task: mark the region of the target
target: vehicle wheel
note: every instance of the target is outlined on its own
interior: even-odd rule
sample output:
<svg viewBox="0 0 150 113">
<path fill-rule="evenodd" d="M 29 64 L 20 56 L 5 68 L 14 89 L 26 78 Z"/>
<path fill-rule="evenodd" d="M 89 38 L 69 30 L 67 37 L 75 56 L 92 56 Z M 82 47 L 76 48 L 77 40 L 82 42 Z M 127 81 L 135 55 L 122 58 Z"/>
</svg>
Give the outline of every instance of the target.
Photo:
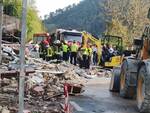
<svg viewBox="0 0 150 113">
<path fill-rule="evenodd" d="M 150 73 L 148 73 L 147 69 L 146 71 L 146 66 L 142 66 L 140 69 L 139 74 L 138 72 L 139 77 L 138 75 L 137 88 L 137 106 L 140 112 L 145 113 L 150 113 L 150 80 L 149 76 L 150 78 Z"/>
<path fill-rule="evenodd" d="M 117 67 L 113 69 L 111 79 L 110 86 L 109 90 L 112 92 L 119 92 L 120 86 L 120 72 L 121 68 L 119 67 Z"/>
<path fill-rule="evenodd" d="M 130 72 L 128 71 L 127 64 L 128 66 L 127 62 L 124 62 L 121 68 L 120 83 L 120 96 L 124 98 L 134 98 L 135 94 L 135 87 L 133 87 L 129 86 L 130 82 Z"/>
</svg>

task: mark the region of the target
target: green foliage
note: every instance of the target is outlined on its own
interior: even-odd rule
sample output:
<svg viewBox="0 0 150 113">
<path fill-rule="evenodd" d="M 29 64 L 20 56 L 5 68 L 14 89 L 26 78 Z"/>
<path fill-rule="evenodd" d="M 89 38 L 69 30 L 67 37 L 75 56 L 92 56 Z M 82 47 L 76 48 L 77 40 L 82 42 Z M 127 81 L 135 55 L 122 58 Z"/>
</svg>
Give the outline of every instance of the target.
<svg viewBox="0 0 150 113">
<path fill-rule="evenodd" d="M 31 6 L 28 6 L 27 13 L 27 41 L 31 40 L 34 33 L 41 32 L 42 32 L 44 28 L 42 22 L 38 16 L 36 8 Z M 10 16 L 14 16 L 20 19 L 21 19 L 22 7 L 22 0 L 5 0 L 4 3 L 4 13 L 10 15 Z M 34 3 L 33 1 L 32 3 Z"/>
<path fill-rule="evenodd" d="M 4 0 L 4 13 L 11 16 L 16 16 L 14 17 L 20 18 L 21 17 L 22 5 L 22 0 Z"/>
<path fill-rule="evenodd" d="M 130 42 L 127 38 L 126 36 L 128 35 L 128 28 L 127 27 L 122 25 L 122 23 L 120 23 L 120 21 L 113 19 L 111 21 L 107 23 L 107 27 L 105 33 L 105 35 L 109 35 L 122 37 L 124 40 L 124 44 L 128 43 L 129 42 Z"/>
<path fill-rule="evenodd" d="M 70 29 L 85 30 L 93 34 L 94 35 L 99 36 L 103 31 L 104 33 L 105 28 L 105 24 L 103 18 L 102 12 L 103 12 L 99 4 L 103 1 L 101 0 L 83 0 L 77 5 L 74 4 L 67 7 L 63 9 L 59 9 L 54 12 L 52 12 L 48 15 L 45 15 L 45 17 L 44 22 L 47 27 L 50 33 L 51 29 L 51 27 L 54 28 L 54 26 L 58 28 Z"/>
<path fill-rule="evenodd" d="M 104 8 L 107 13 L 105 13 L 107 18 L 108 18 L 108 24 L 114 24 L 115 21 L 115 26 L 119 26 L 121 27 L 116 28 L 115 32 L 118 32 L 118 36 L 120 31 L 121 34 L 119 35 L 122 35 L 121 31 L 122 32 L 124 32 L 124 40 L 126 43 L 131 45 L 132 43 L 133 38 L 139 38 L 142 34 L 144 26 L 149 23 L 148 18 L 147 20 L 147 15 L 150 4 L 150 1 L 148 0 L 105 0 L 104 7 Z M 111 27 L 113 26 L 108 25 L 107 30 L 108 32 L 109 30 L 109 34 L 114 32 L 114 28 Z"/>
<path fill-rule="evenodd" d="M 119 20 L 112 19 L 110 23 L 109 21 L 107 24 L 107 29 L 105 33 L 109 35 L 118 36 L 123 37 L 127 36 L 127 31 L 128 33 L 127 27 L 122 25 L 123 24 L 118 21 Z"/>
<path fill-rule="evenodd" d="M 34 8 L 30 7 L 32 8 L 28 8 L 27 23 L 27 27 L 28 41 L 31 40 L 32 37 L 34 33 L 40 32 L 44 32 L 43 31 L 44 28 L 42 23 L 37 14 L 37 12 Z"/>
</svg>

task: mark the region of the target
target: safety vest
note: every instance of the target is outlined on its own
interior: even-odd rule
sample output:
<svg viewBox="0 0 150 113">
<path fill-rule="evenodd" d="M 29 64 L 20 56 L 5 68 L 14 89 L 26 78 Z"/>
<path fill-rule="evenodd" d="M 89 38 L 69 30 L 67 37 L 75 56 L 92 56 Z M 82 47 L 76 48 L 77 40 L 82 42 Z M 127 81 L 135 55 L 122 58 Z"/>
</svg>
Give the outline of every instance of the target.
<svg viewBox="0 0 150 113">
<path fill-rule="evenodd" d="M 52 57 L 52 49 L 53 48 L 49 47 L 47 49 L 47 55 L 48 57 Z"/>
<path fill-rule="evenodd" d="M 92 48 L 88 48 L 89 55 L 91 56 L 92 54 Z"/>
<path fill-rule="evenodd" d="M 77 52 L 78 48 L 77 44 L 73 44 L 72 46 L 71 44 L 71 52 Z"/>
<path fill-rule="evenodd" d="M 63 52 L 68 52 L 68 45 L 62 45 Z"/>
<path fill-rule="evenodd" d="M 56 47 L 55 53 L 56 55 L 60 55 L 61 54 L 61 50 L 60 47 Z"/>
<path fill-rule="evenodd" d="M 82 48 L 83 50 L 83 55 L 87 55 L 88 57 L 89 53 L 87 48 Z"/>
</svg>

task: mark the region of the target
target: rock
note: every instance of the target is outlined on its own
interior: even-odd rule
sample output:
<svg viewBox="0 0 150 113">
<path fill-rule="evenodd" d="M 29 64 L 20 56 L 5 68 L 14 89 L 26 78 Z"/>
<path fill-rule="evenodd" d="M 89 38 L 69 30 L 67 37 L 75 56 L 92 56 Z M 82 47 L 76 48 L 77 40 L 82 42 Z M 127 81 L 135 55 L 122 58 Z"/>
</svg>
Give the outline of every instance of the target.
<svg viewBox="0 0 150 113">
<path fill-rule="evenodd" d="M 44 90 L 42 86 L 37 86 L 33 88 L 33 94 L 37 95 L 38 96 L 42 96 L 44 94 Z"/>
<path fill-rule="evenodd" d="M 35 111 L 39 112 L 44 113 L 47 111 L 49 113 L 63 113 L 62 110 L 62 109 L 59 105 L 60 103 L 64 103 L 64 101 L 62 97 L 64 89 L 64 83 L 75 84 L 81 84 L 85 82 L 82 80 L 83 76 L 79 76 L 78 72 L 77 74 L 75 70 L 75 69 L 80 70 L 78 67 L 72 65 L 68 63 L 63 62 L 58 64 L 54 64 L 54 63 L 49 64 L 49 63 L 40 59 L 34 59 L 29 57 L 27 60 L 27 65 L 32 65 L 32 68 L 33 66 L 35 70 L 39 70 L 40 71 L 35 71 L 35 73 L 25 77 L 25 99 L 26 97 L 25 104 L 25 108 L 28 110 L 24 110 L 24 113 L 30 113 Z M 17 90 L 17 83 L 18 83 L 17 79 L 4 79 L 6 83 L 7 84 L 12 87 L 5 87 L 4 90 L 9 91 L 9 90 L 13 91 Z M 10 105 L 10 103 L 14 103 L 9 107 L 9 110 L 5 108 L 3 113 L 8 113 L 10 109 L 10 111 L 12 111 L 10 108 L 16 107 L 16 110 L 18 110 L 18 102 L 17 98 L 16 101 L 12 101 L 8 96 L 8 99 L 9 101 L 5 101 L 6 104 L 8 102 L 8 105 Z M 86 76 L 87 72 L 85 70 L 81 70 L 83 72 L 80 74 L 85 74 Z M 16 70 L 16 66 L 14 64 L 14 69 L 12 65 L 10 69 L 12 69 Z M 76 86 L 74 92 L 78 92 L 80 89 L 78 91 L 78 86 L 76 89 Z M 95 72 L 93 71 L 93 73 L 97 73 Z"/>
<path fill-rule="evenodd" d="M 17 87 L 12 87 L 8 86 L 10 87 L 5 87 L 3 88 L 3 92 L 8 93 L 17 93 L 18 91 Z"/>
<path fill-rule="evenodd" d="M 1 105 L 0 107 L 0 111 L 2 111 L 3 107 Z"/>
<path fill-rule="evenodd" d="M 38 73 L 36 74 L 29 79 L 30 86 L 33 84 L 39 85 L 44 83 L 44 79 L 42 74 Z"/>
<path fill-rule="evenodd" d="M 31 113 L 31 111 L 29 110 L 23 110 L 23 113 Z"/>
<path fill-rule="evenodd" d="M 10 112 L 7 107 L 3 107 L 2 110 L 2 112 L 0 113 L 10 113 Z"/>
</svg>

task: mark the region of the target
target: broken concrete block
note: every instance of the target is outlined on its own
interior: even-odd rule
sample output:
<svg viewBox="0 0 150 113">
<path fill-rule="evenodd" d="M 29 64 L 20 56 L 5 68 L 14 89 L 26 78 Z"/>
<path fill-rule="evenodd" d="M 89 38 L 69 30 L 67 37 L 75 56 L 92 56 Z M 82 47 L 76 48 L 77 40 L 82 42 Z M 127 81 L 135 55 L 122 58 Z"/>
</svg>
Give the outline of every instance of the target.
<svg viewBox="0 0 150 113">
<path fill-rule="evenodd" d="M 0 113 L 10 113 L 10 112 L 7 107 L 3 107 L 2 110 L 2 112 Z"/>
<path fill-rule="evenodd" d="M 0 111 L 2 111 L 3 107 L 1 105 L 0 107 Z"/>
<path fill-rule="evenodd" d="M 27 110 L 23 110 L 23 113 L 31 113 L 31 111 Z"/>
<path fill-rule="evenodd" d="M 44 94 L 44 90 L 42 86 L 37 86 L 33 88 L 33 93 L 37 95 L 38 96 L 42 96 Z"/>
</svg>

